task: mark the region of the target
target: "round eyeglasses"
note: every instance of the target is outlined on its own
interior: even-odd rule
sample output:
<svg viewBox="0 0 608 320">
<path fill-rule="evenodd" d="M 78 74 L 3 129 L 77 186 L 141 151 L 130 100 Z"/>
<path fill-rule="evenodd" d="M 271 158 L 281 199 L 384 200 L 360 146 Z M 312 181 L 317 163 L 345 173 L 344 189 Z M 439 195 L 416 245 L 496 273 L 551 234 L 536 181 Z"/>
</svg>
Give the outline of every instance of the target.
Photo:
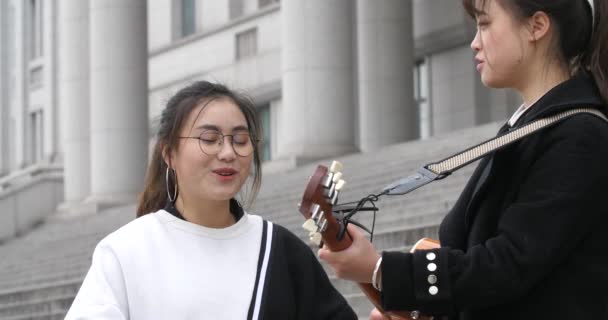
<svg viewBox="0 0 608 320">
<path fill-rule="evenodd" d="M 229 135 L 225 135 L 218 131 L 214 130 L 205 130 L 197 137 L 178 137 L 182 139 L 195 139 L 199 140 L 199 146 L 202 152 L 208 155 L 217 155 L 222 149 L 225 137 L 230 137 L 230 142 L 234 151 L 238 156 L 245 157 L 251 155 L 254 150 L 253 141 L 249 133 L 244 132 L 240 133 L 236 133 Z"/>
</svg>

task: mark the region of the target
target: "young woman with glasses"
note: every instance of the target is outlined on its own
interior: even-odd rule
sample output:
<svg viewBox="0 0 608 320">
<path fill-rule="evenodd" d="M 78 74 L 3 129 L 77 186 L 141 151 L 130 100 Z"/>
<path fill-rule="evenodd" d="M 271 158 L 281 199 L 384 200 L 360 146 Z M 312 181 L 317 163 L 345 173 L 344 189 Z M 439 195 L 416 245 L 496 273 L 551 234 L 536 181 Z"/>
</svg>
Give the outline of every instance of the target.
<svg viewBox="0 0 608 320">
<path fill-rule="evenodd" d="M 523 139 L 481 160 L 459 199 L 440 225 L 439 236 L 442 248 L 412 253 L 396 252 L 378 253 L 357 228 L 349 228 L 354 243 L 346 250 L 334 253 L 322 248 L 318 254 L 336 270 L 338 276 L 360 282 L 373 282 L 381 290 L 383 307 L 388 311 L 410 310 L 462 320 L 565 319 L 608 319 L 608 203 L 608 123 L 600 116 L 579 114 Z M 608 114 L 608 0 L 595 0 L 592 7 L 588 0 L 463 0 L 466 10 L 477 21 L 477 33 L 471 44 L 482 83 L 490 88 L 510 88 L 520 93 L 523 103 L 501 130 L 501 134 L 544 118 L 577 108 L 589 108 L 604 115 Z M 379 312 L 373 311 L 372 319 L 383 319 Z"/>
<path fill-rule="evenodd" d="M 182 89 L 169 100 L 161 116 L 156 143 L 137 211 L 138 218 L 105 238 L 96 247 L 90 269 L 66 319 L 356 319 L 356 315 L 332 285 L 309 247 L 285 229 L 244 211 L 234 196 L 244 192 L 244 186 L 253 171 L 248 202 L 252 202 L 259 188 L 261 180 L 259 140 L 260 127 L 251 101 L 221 85 L 200 81 Z"/>
</svg>

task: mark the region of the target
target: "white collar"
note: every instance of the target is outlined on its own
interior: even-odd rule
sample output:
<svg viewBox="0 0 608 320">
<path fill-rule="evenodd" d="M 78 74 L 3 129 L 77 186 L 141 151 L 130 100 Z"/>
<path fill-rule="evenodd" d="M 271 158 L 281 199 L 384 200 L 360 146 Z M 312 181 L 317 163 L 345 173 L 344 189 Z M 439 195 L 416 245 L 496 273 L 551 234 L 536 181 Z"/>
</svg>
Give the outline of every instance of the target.
<svg viewBox="0 0 608 320">
<path fill-rule="evenodd" d="M 511 128 L 524 113 L 528 108 L 525 104 L 521 104 L 520 106 L 511 117 L 508 122 L 509 126 L 511 126 Z"/>
</svg>

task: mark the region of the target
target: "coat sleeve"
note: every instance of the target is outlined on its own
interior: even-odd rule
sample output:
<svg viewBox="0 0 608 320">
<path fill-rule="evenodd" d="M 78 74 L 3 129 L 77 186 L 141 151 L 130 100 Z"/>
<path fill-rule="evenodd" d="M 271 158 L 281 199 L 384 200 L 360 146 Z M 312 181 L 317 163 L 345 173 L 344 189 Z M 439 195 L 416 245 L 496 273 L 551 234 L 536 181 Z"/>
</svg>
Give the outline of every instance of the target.
<svg viewBox="0 0 608 320">
<path fill-rule="evenodd" d="M 383 252 L 382 275 L 383 291 L 382 295 L 384 307 L 389 310 L 419 310 L 432 314 L 449 314 L 455 309 L 489 307 L 517 299 L 539 283 L 546 274 L 569 257 L 585 237 L 600 226 L 607 226 L 605 199 L 601 196 L 608 188 L 608 170 L 604 167 L 608 161 L 608 131 L 604 122 L 591 116 L 578 116 L 564 122 L 544 136 L 542 151 L 533 163 L 519 189 L 517 198 L 501 214 L 497 227 L 496 236 L 465 251 L 446 248 L 411 253 Z"/>
<path fill-rule="evenodd" d="M 285 253 L 289 265 L 288 270 L 292 285 L 297 312 L 296 319 L 342 320 L 353 320 L 357 319 L 356 314 L 348 304 L 343 296 L 335 289 L 313 251 L 301 240 L 284 228 L 280 228 L 284 236 L 282 240 L 285 246 Z"/>
<path fill-rule="evenodd" d="M 92 264 L 76 297 L 66 316 L 66 320 L 104 319 L 119 320 L 128 319 L 128 310 L 124 278 L 119 261 L 111 248 L 102 241 L 96 248 L 93 254 Z"/>
</svg>

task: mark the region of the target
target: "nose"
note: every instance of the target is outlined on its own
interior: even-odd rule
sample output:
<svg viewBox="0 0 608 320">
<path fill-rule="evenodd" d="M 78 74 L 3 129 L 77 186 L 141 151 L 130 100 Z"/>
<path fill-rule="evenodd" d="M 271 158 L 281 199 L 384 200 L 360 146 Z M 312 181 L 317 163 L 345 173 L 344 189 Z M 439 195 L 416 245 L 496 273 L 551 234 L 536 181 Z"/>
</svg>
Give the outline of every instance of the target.
<svg viewBox="0 0 608 320">
<path fill-rule="evenodd" d="M 232 144 L 231 136 L 224 136 L 222 140 L 221 147 L 221 148 L 217 155 L 220 160 L 229 161 L 230 161 L 237 157 Z M 226 140 L 229 139 L 228 141 Z"/>
<path fill-rule="evenodd" d="M 478 29 L 475 35 L 475 36 L 470 45 L 471 49 L 475 52 L 479 52 L 481 49 L 481 45 L 480 32 Z"/>
</svg>

